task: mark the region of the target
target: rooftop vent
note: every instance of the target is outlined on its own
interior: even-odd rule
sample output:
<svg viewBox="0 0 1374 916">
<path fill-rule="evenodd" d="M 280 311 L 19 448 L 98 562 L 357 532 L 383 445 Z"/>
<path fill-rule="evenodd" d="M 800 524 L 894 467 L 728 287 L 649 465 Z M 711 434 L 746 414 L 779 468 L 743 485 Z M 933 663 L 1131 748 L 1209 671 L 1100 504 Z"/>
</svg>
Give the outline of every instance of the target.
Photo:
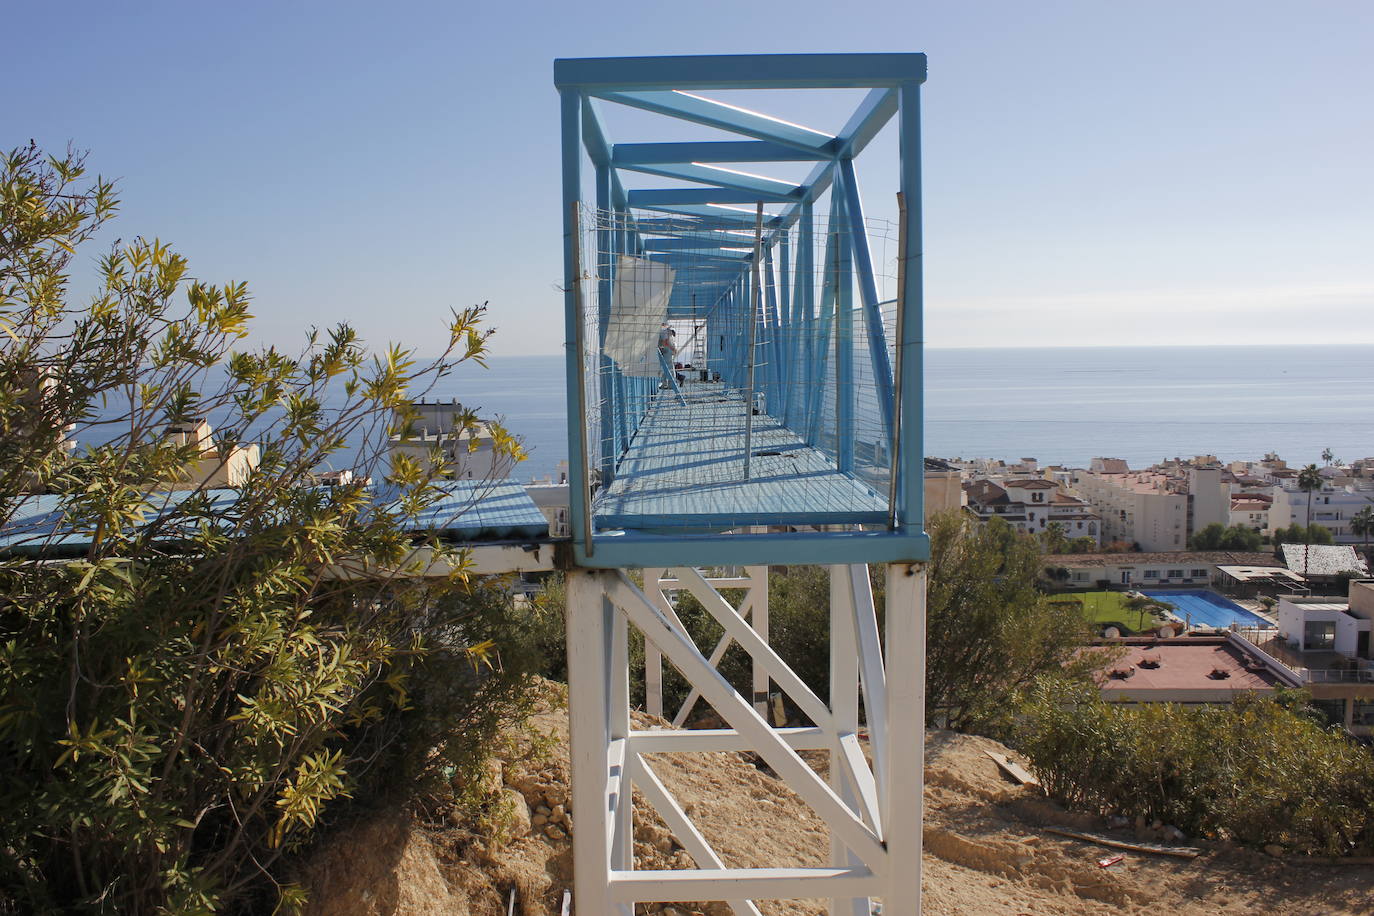
<svg viewBox="0 0 1374 916">
<path fill-rule="evenodd" d="M 1114 679 L 1125 679 L 1131 677 L 1135 670 L 1135 666 L 1128 666 L 1123 668 L 1114 668 L 1109 673 L 1110 677 Z"/>
<path fill-rule="evenodd" d="M 1157 656 L 1145 656 L 1140 659 L 1138 663 L 1139 667 L 1149 669 L 1157 669 L 1161 667 L 1163 661 Z"/>
<path fill-rule="evenodd" d="M 1214 680 L 1220 680 L 1227 679 L 1231 676 L 1230 672 L 1222 668 L 1213 668 L 1208 677 Z"/>
</svg>

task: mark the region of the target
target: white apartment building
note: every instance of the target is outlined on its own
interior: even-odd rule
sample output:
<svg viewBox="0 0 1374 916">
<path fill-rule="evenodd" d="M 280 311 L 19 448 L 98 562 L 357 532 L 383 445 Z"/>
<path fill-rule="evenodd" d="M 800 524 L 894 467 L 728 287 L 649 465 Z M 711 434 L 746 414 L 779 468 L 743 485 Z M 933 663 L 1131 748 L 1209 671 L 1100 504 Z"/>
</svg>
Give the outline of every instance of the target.
<svg viewBox="0 0 1374 916">
<path fill-rule="evenodd" d="M 1189 541 L 1189 498 L 1175 482 L 1161 474 L 1141 471 L 1124 474 L 1096 474 L 1090 471 L 1075 471 L 1073 477 L 1073 489 L 1102 519 L 1102 542 L 1124 541 L 1148 552 L 1183 551 Z"/>
<path fill-rule="evenodd" d="M 1374 505 L 1374 489 L 1362 489 L 1352 485 L 1340 486 L 1327 481 L 1320 490 L 1313 491 L 1311 502 L 1311 523 L 1325 528 L 1331 532 L 1335 543 L 1352 545 L 1362 543 L 1364 538 L 1351 532 L 1351 519 L 1363 508 Z M 1295 524 L 1308 525 L 1308 493 L 1297 487 L 1296 479 L 1284 479 L 1273 491 L 1273 506 L 1270 512 L 1270 531 Z"/>
<path fill-rule="evenodd" d="M 1261 533 L 1272 530 L 1270 515 L 1272 504 L 1272 497 L 1247 493 L 1231 496 L 1228 527 L 1235 526 L 1245 527 Z"/>
<path fill-rule="evenodd" d="M 1073 490 L 1102 518 L 1101 539 L 1105 544 L 1118 541 L 1139 545 L 1140 550 L 1148 552 L 1182 551 L 1188 544 L 1189 499 L 1182 484 L 1163 475 L 1149 472 L 1101 473 L 1079 470 L 1073 476 Z M 1094 465 L 1112 466 L 1113 459 L 1094 459 Z"/>
<path fill-rule="evenodd" d="M 1061 491 L 1053 481 L 1037 477 L 996 482 L 988 480 L 974 481 L 963 486 L 968 509 L 983 521 L 1000 517 L 1018 531 L 1034 534 L 1043 534 L 1052 523 L 1060 525 L 1068 539 L 1089 538 L 1098 546 L 1101 542 L 1101 519 L 1084 501 Z"/>
</svg>

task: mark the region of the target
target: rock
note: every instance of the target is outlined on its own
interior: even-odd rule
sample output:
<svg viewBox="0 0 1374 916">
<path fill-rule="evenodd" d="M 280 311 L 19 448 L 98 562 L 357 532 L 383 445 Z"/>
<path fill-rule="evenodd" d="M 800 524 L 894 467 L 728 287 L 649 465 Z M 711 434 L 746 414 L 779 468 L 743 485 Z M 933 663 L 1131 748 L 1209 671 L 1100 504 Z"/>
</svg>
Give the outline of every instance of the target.
<svg viewBox="0 0 1374 916">
<path fill-rule="evenodd" d="M 551 810 L 547 805 L 539 804 L 534 809 L 536 814 L 545 816 L 546 818 L 551 814 Z"/>
<path fill-rule="evenodd" d="M 543 827 L 550 821 L 546 814 L 534 814 L 531 819 L 531 825 L 538 827 Z"/>
<path fill-rule="evenodd" d="M 654 842 L 655 847 L 661 852 L 666 853 L 672 852 L 674 845 L 672 838 L 666 834 L 661 834 Z"/>
<path fill-rule="evenodd" d="M 528 807 L 522 794 L 514 789 L 504 788 L 500 792 L 496 805 L 498 809 L 498 820 L 502 827 L 502 831 L 509 840 L 528 835 L 532 829 L 532 821 Z"/>
<path fill-rule="evenodd" d="M 1186 834 L 1180 829 L 1172 825 L 1165 825 L 1162 832 L 1165 840 L 1174 843 L 1183 842 L 1186 838 Z"/>
<path fill-rule="evenodd" d="M 1263 847 L 1264 852 L 1273 857 L 1278 858 L 1282 857 L 1286 851 L 1283 846 L 1276 844 L 1268 844 Z"/>
<path fill-rule="evenodd" d="M 544 830 L 544 835 L 550 839 L 557 840 L 561 840 L 566 839 L 566 834 L 559 826 L 550 824 Z"/>
<path fill-rule="evenodd" d="M 567 801 L 567 797 L 566 790 L 552 785 L 548 790 L 547 795 L 548 803 L 552 806 L 566 805 Z"/>
<path fill-rule="evenodd" d="M 551 809 L 550 819 L 554 821 L 561 821 L 566 813 L 564 806 L 561 804 L 554 804 Z"/>
</svg>

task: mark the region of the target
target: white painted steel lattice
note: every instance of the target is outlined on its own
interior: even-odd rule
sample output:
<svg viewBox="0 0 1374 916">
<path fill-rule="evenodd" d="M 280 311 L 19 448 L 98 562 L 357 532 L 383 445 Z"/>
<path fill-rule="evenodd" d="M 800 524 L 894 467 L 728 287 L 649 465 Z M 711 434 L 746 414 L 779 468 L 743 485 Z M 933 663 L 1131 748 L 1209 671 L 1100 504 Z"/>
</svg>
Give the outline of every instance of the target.
<svg viewBox="0 0 1374 916">
<path fill-rule="evenodd" d="M 576 571 L 568 579 L 568 639 L 572 749 L 576 901 L 580 913 L 630 913 L 634 902 L 726 900 L 739 916 L 759 913 L 753 900 L 830 897 L 832 914 L 869 914 L 873 900 L 882 900 L 886 916 L 916 916 L 920 907 L 921 804 L 923 741 L 924 570 L 918 565 L 897 564 L 887 567 L 887 632 L 881 641 L 866 565 L 832 567 L 830 703 L 823 702 L 770 648 L 759 609 L 767 604 L 751 602 L 755 627 L 723 597 L 716 586 L 766 590 L 766 572 L 722 576 L 689 567 L 647 571 L 643 590 L 623 572 Z M 743 868 L 724 863 L 655 774 L 645 754 L 723 751 L 753 751 L 822 818 L 832 836 L 831 864 L 812 868 Z M 665 657 L 727 724 L 725 729 L 640 731 L 631 728 L 628 649 L 631 626 L 645 638 L 650 698 L 655 690 L 652 666 Z M 754 698 L 741 697 L 715 667 L 724 649 L 717 645 L 709 657 L 693 642 L 674 611 L 668 592 L 688 590 L 751 658 L 755 667 Z M 634 870 L 632 789 L 638 787 L 700 866 L 694 870 Z M 802 728 L 775 727 L 758 709 L 771 681 L 814 723 Z M 796 753 L 806 749 L 829 751 L 829 781 L 823 780 Z M 859 741 L 862 708 L 875 764 L 869 767 Z"/>
</svg>

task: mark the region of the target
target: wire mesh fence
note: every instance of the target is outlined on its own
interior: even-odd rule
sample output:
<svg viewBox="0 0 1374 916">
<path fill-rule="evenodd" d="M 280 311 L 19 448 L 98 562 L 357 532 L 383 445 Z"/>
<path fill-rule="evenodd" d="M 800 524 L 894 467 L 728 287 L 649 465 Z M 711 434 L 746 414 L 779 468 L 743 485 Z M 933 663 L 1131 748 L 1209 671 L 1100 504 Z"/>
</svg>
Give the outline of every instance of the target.
<svg viewBox="0 0 1374 916">
<path fill-rule="evenodd" d="M 597 527 L 719 530 L 768 525 L 868 525 L 885 523 L 890 514 L 890 482 L 894 459 L 893 380 L 898 238 L 894 224 L 868 219 L 859 237 L 841 211 L 782 226 L 775 214 L 721 207 L 719 216 L 666 216 L 659 212 L 580 209 L 581 384 L 585 392 L 586 453 Z"/>
</svg>

